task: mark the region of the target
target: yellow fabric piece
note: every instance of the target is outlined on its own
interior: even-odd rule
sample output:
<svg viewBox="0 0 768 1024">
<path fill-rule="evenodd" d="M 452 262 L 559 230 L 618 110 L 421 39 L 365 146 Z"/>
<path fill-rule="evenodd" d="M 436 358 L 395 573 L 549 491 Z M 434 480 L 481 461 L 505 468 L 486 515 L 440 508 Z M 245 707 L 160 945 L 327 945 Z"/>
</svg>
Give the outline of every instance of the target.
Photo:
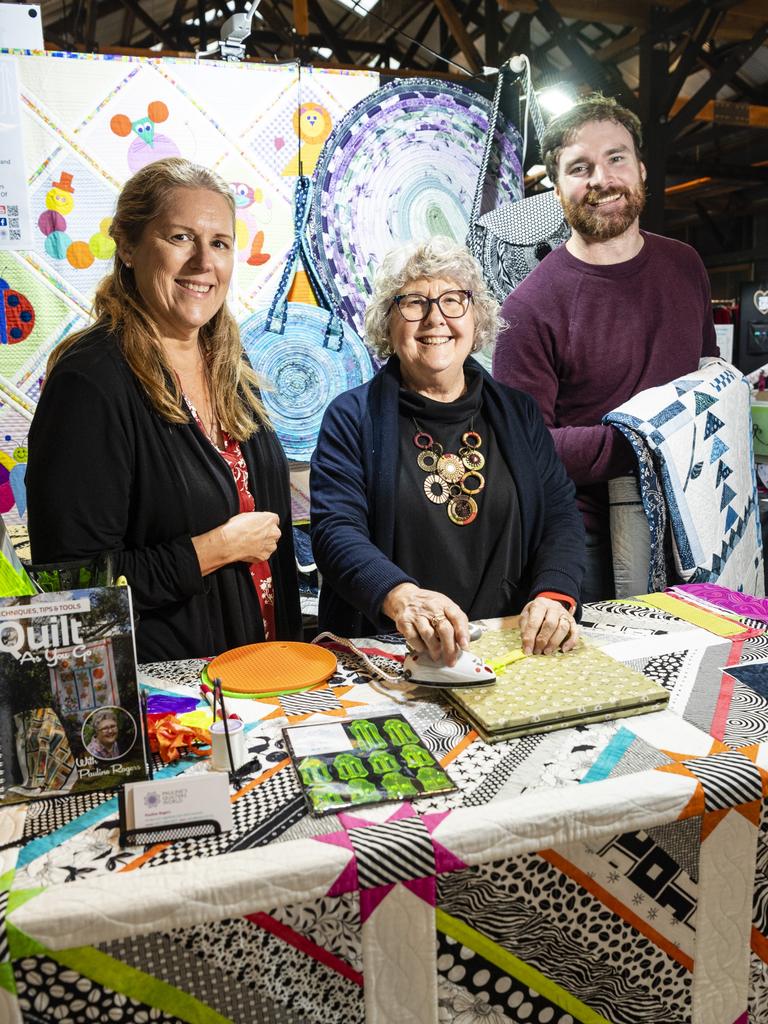
<svg viewBox="0 0 768 1024">
<path fill-rule="evenodd" d="M 562 988 L 535 968 L 531 966 L 468 925 L 437 908 L 436 913 L 436 927 L 440 931 L 476 952 L 505 973 L 531 988 L 583 1024 L 611 1024 L 608 1020 Z"/>
<path fill-rule="evenodd" d="M 184 725 L 194 728 L 209 729 L 213 721 L 212 711 L 201 708 L 177 716 L 180 722 Z"/>
<path fill-rule="evenodd" d="M 663 593 L 653 593 L 634 598 L 629 603 L 649 605 L 706 630 L 718 636 L 729 637 L 743 633 L 748 628 L 742 623 L 735 623 L 706 610 L 689 605 L 671 595 Z"/>
<path fill-rule="evenodd" d="M 487 664 L 492 668 L 495 673 L 502 671 L 505 667 L 527 656 L 520 648 L 516 650 L 512 650 L 501 656 L 488 660 Z"/>
</svg>

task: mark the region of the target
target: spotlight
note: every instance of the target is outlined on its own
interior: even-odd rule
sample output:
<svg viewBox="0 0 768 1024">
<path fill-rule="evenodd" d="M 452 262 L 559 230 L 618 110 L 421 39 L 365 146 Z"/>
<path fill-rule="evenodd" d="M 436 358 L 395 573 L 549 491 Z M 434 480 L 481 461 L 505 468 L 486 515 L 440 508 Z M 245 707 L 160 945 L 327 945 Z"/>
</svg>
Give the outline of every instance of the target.
<svg viewBox="0 0 768 1024">
<path fill-rule="evenodd" d="M 555 117 L 565 112 L 575 105 L 575 98 L 564 86 L 552 86 L 537 92 L 537 97 L 542 108 L 551 116 Z"/>
</svg>

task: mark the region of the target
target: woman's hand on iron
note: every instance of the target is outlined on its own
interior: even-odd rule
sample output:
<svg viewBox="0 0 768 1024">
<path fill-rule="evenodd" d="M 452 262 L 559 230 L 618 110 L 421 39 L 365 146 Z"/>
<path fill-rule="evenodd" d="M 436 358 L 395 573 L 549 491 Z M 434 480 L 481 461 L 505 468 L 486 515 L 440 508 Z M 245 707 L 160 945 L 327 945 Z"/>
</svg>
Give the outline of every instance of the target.
<svg viewBox="0 0 768 1024">
<path fill-rule="evenodd" d="M 244 512 L 236 515 L 215 529 L 192 538 L 202 575 L 206 575 L 225 565 L 240 561 L 251 563 L 266 561 L 275 550 L 281 534 L 278 515 L 271 512 Z"/>
<path fill-rule="evenodd" d="M 469 625 L 467 617 L 458 605 L 441 593 L 423 589 L 411 583 L 403 583 L 392 589 L 382 603 L 382 612 L 392 620 L 411 648 L 416 651 L 426 651 L 433 660 L 441 661 L 450 666 L 455 664 L 462 650 L 469 646 Z"/>
<path fill-rule="evenodd" d="M 564 652 L 572 650 L 578 641 L 578 627 L 573 617 L 559 601 L 539 596 L 527 603 L 523 609 L 520 618 L 522 649 L 525 654 L 551 654 L 560 649 Z"/>
</svg>

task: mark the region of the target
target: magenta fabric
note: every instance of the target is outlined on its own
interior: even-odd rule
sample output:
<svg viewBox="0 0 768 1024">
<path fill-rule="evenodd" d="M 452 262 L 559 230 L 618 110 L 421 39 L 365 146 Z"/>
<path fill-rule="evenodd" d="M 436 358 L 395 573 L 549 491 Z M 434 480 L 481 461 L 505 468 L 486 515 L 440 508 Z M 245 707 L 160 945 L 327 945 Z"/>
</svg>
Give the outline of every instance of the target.
<svg viewBox="0 0 768 1024">
<path fill-rule="evenodd" d="M 670 589 L 669 594 L 688 594 L 692 597 L 698 598 L 718 607 L 733 613 L 768 623 L 768 599 L 760 598 L 738 592 L 716 584 L 705 583 L 685 584 Z"/>
</svg>

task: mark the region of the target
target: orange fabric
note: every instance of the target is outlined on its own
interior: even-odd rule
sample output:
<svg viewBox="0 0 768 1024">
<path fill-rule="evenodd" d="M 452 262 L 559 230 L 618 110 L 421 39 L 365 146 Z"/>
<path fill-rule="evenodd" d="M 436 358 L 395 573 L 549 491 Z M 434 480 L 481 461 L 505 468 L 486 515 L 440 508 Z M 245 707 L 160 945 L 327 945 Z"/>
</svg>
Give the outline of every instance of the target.
<svg viewBox="0 0 768 1024">
<path fill-rule="evenodd" d="M 150 750 L 154 753 L 158 753 L 163 763 L 170 763 L 178 760 L 182 749 L 199 757 L 209 756 L 210 752 L 211 738 L 209 730 L 182 724 L 175 714 L 148 715 L 148 735 Z"/>
</svg>

